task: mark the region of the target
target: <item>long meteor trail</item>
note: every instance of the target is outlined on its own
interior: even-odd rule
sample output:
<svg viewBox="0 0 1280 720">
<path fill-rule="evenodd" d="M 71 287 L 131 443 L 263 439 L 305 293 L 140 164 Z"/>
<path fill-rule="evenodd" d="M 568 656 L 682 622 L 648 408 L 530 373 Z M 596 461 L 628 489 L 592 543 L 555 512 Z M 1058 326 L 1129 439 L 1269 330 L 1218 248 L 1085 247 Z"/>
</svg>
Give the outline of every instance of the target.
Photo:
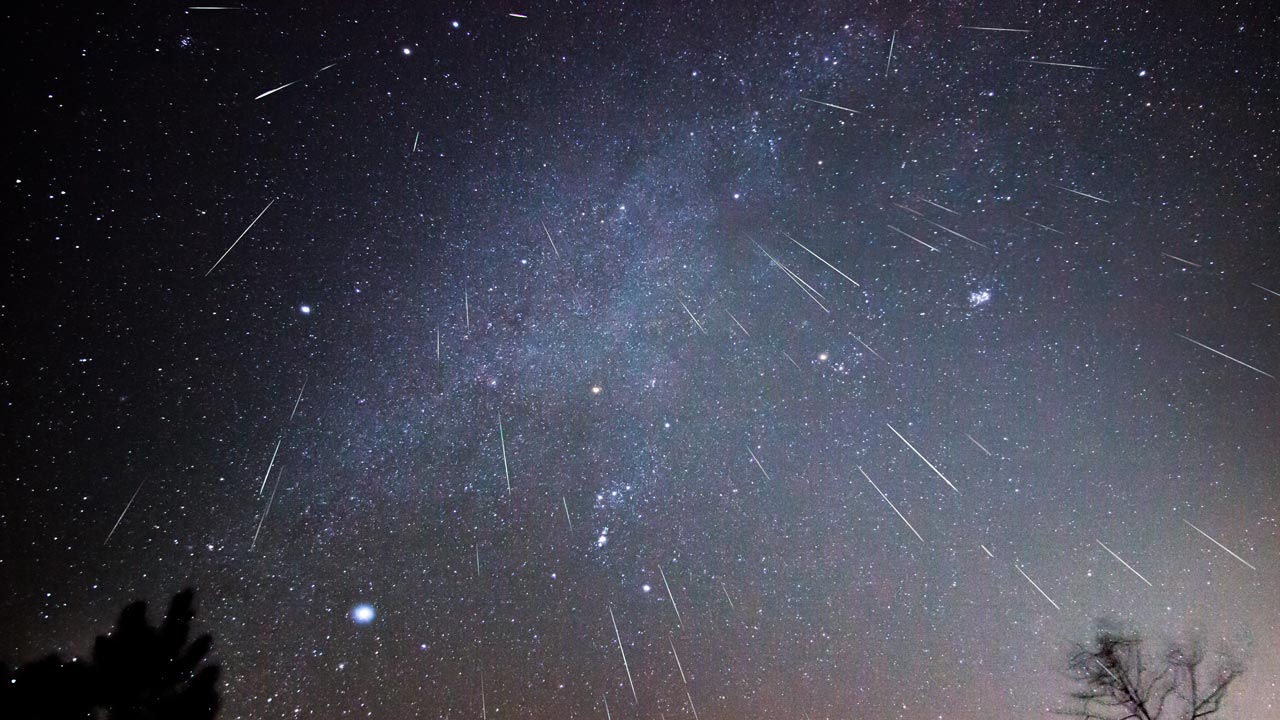
<svg viewBox="0 0 1280 720">
<path fill-rule="evenodd" d="M 275 88 L 262 93 L 254 98 L 255 101 L 264 98 L 301 81 L 295 80 Z"/>
<path fill-rule="evenodd" d="M 240 241 L 266 212 L 272 205 L 275 201 L 274 197 L 244 230 L 231 245 L 206 273 L 206 277 L 211 274 Z"/>
<path fill-rule="evenodd" d="M 845 111 L 856 114 L 863 114 L 861 111 L 821 101 L 808 98 L 802 96 L 799 98 L 803 101 Z"/>
<path fill-rule="evenodd" d="M 802 279 L 774 257 L 758 243 L 754 244 L 770 259 L 772 263 L 778 267 L 794 281 L 820 308 L 829 313 L 831 311 L 819 300 L 822 296 L 819 292 Z"/>
<path fill-rule="evenodd" d="M 261 530 L 267 516 L 268 515 L 279 485 L 283 470 L 283 467 L 281 472 L 277 473 L 277 482 L 273 485 L 273 490 L 256 530 L 251 544 L 250 551 L 254 549 Z"/>
<path fill-rule="evenodd" d="M 1030 33 L 1031 31 L 1027 29 L 1021 29 L 997 27 L 960 25 L 959 27 L 965 29 L 970 29 L 984 31 L 1002 32 L 1021 33 Z"/>
<path fill-rule="evenodd" d="M 964 433 L 968 439 L 984 452 L 987 456 L 991 456 L 992 454 L 989 450 L 969 434 L 968 433 Z"/>
<path fill-rule="evenodd" d="M 891 38 L 891 43 L 888 54 L 886 65 L 885 76 L 888 77 L 891 65 L 894 47 L 896 43 L 896 29 Z"/>
<path fill-rule="evenodd" d="M 1251 569 L 1257 571 L 1256 567 L 1249 563 L 1195 525 L 1184 519 L 1184 523 L 1191 527 L 1236 559 Z"/>
<path fill-rule="evenodd" d="M 121 523 L 124 517 L 139 493 L 145 483 L 145 478 L 139 485 L 135 492 L 131 497 L 113 527 L 104 541 L 104 545 L 108 542 Z"/>
<path fill-rule="evenodd" d="M 855 281 L 823 258 L 788 234 L 784 232 L 783 235 L 814 257 L 818 259 L 825 265 L 836 272 L 842 277 L 851 283 L 856 287 L 860 287 L 859 283 Z"/>
<path fill-rule="evenodd" d="M 772 483 L 771 478 L 761 463 L 758 459 L 754 454 L 753 450 L 748 445 L 748 451 L 750 455 L 755 463 L 759 468 L 769 482 Z"/>
<path fill-rule="evenodd" d="M 885 501 L 903 521 L 915 536 L 923 543 L 924 541 L 920 535 L 904 516 L 863 470 L 861 467 L 858 467 L 859 472 L 866 478 Z"/>
<path fill-rule="evenodd" d="M 560 255 L 552 237 L 547 228 L 545 223 L 541 223 L 543 229 L 555 253 L 556 257 L 559 257 Z"/>
<path fill-rule="evenodd" d="M 1041 65 L 1062 67 L 1083 69 L 1102 70 L 1105 68 L 1078 64 L 1063 63 L 1046 61 L 1040 61 L 1025 59 L 1023 59 L 1018 62 Z"/>
<path fill-rule="evenodd" d="M 890 430 L 896 435 L 923 461 L 949 486 L 957 493 L 961 492 L 943 474 L 904 437 L 893 428 L 891 424 L 886 423 Z"/>
<path fill-rule="evenodd" d="M 738 320 L 733 314 L 726 309 L 725 311 L 729 316 L 736 326 L 748 337 L 750 337 L 750 333 L 746 329 Z"/>
<path fill-rule="evenodd" d="M 1159 253 L 1163 256 L 1196 268 L 1201 268 L 1202 265 L 1168 253 L 1163 252 Z"/>
<path fill-rule="evenodd" d="M 1274 380 L 1274 376 L 1266 372 L 1211 347 L 1179 333 L 1174 333 L 1179 337 L 1236 363 L 1265 376 Z"/>
<path fill-rule="evenodd" d="M 706 333 L 705 329 L 688 307 L 683 300 L 677 297 L 679 303 L 689 316 L 693 322 L 701 332 Z"/>
<path fill-rule="evenodd" d="M 667 590 L 668 596 L 671 602 L 677 618 L 678 627 L 682 627 L 682 620 L 673 594 L 669 585 L 663 569 L 661 565 L 658 565 L 665 589 Z"/>
<path fill-rule="evenodd" d="M 936 247 L 919 239 L 892 225 L 888 225 L 889 229 L 893 230 L 896 232 L 909 238 L 932 251 L 937 252 L 941 251 Z"/>
<path fill-rule="evenodd" d="M 1033 580 L 1022 570 L 1020 566 L 1015 565 L 1015 567 L 1022 576 L 1051 604 L 1058 610 L 1062 610 L 1040 587 L 1037 583 Z"/>
<path fill-rule="evenodd" d="M 278 441 L 274 451 L 263 479 L 259 494 L 261 495 L 265 489 L 266 484 L 282 441 L 281 437 Z"/>
<path fill-rule="evenodd" d="M 1112 204 L 1113 201 L 1110 201 L 1097 196 L 1086 193 L 1063 186 L 1055 184 L 1052 185 L 1059 189 L 1097 201 L 1108 204 Z"/>
<path fill-rule="evenodd" d="M 505 437 L 500 412 L 498 418 L 500 437 L 504 467 L 504 474 L 509 495 L 510 497 L 512 490 L 510 480 L 508 461 L 505 446 Z"/>
<path fill-rule="evenodd" d="M 611 605 L 609 611 L 620 651 L 628 679 L 631 690 L 633 694 L 633 698 L 638 704 L 638 698 L 627 660 L 614 614 Z"/>
<path fill-rule="evenodd" d="M 1122 558 L 1103 543 L 1099 539 L 1095 538 L 1095 542 L 1110 554 L 1118 561 L 1144 582 L 1153 587 L 1152 583 L 1148 580 Z"/>
<path fill-rule="evenodd" d="M 304 377 L 304 381 L 301 388 L 289 419 L 291 422 L 294 418 L 306 387 L 308 378 Z"/>
</svg>

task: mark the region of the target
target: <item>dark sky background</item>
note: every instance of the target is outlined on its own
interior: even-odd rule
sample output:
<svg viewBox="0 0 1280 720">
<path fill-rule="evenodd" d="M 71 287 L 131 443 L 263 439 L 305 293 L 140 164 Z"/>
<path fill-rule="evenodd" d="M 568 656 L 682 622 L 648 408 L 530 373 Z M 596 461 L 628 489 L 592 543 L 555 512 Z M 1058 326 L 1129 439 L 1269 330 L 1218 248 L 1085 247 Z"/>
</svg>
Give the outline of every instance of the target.
<svg viewBox="0 0 1280 720">
<path fill-rule="evenodd" d="M 198 11 L 163 3 L 40 4 L 6 9 L 5 296 L 1 309 L 4 470 L 0 480 L 0 657 L 19 662 L 52 650 L 81 655 L 135 597 L 159 606 L 185 585 L 198 587 L 201 625 L 215 635 L 226 718 L 481 718 L 525 718 L 605 718 L 686 718 L 783 718 L 1026 719 L 1065 705 L 1065 657 L 1102 616 L 1132 624 L 1160 642 L 1197 633 L 1240 650 L 1250 669 L 1229 695 L 1230 718 L 1252 720 L 1280 710 L 1280 246 L 1277 242 L 1277 22 L 1267 4 L 779 3 L 341 3 Z M 376 609 L 372 623 L 353 622 L 360 603 Z"/>
</svg>

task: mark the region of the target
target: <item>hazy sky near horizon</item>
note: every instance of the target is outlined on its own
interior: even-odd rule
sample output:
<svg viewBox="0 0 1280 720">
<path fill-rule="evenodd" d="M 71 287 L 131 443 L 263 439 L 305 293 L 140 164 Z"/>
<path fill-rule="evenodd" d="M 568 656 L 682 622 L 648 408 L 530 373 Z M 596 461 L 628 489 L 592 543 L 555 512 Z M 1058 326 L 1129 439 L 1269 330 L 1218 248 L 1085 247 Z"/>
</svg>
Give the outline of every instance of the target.
<svg viewBox="0 0 1280 720">
<path fill-rule="evenodd" d="M 52 650 L 83 655 L 129 600 L 147 599 L 156 617 L 170 595 L 191 585 L 223 670 L 223 718 L 694 718 L 890 718 L 908 720 L 1043 717 L 1066 704 L 1065 659 L 1103 617 L 1139 628 L 1159 653 L 1164 638 L 1200 637 L 1243 654 L 1250 668 L 1230 694 L 1225 718 L 1255 720 L 1280 713 L 1280 274 L 1275 13 L 1263 3 L 1175 10 L 1121 3 L 461 3 L 242 5 L 224 9 L 121 3 L 81 10 L 46 6 L 7 17 L 15 51 L 4 69 L 14 130 L 4 154 L 10 224 L 3 323 L 4 468 L 0 484 L 0 658 L 15 663 Z"/>
</svg>

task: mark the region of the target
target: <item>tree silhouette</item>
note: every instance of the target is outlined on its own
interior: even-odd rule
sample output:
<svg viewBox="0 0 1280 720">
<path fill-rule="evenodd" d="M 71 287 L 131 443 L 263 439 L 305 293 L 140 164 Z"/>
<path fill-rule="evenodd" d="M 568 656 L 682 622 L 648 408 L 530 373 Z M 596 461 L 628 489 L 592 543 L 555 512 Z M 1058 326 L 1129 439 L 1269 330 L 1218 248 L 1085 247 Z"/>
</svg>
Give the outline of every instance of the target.
<svg viewBox="0 0 1280 720">
<path fill-rule="evenodd" d="M 1141 638 L 1135 633 L 1100 626 L 1091 644 L 1080 646 L 1068 662 L 1070 675 L 1083 686 L 1070 696 L 1081 704 L 1078 709 L 1063 710 L 1060 714 L 1092 720 L 1196 720 L 1213 716 L 1221 710 L 1228 688 L 1243 672 L 1243 664 L 1228 653 L 1220 654 L 1216 666 L 1211 670 L 1204 669 L 1205 657 L 1202 641 L 1196 640 L 1186 644 L 1171 644 L 1157 667 L 1149 666 Z"/>
<path fill-rule="evenodd" d="M 55 654 L 12 670 L 0 664 L 0 717 L 18 720 L 93 720 L 104 717 L 110 720 L 211 720 L 218 710 L 217 685 L 219 666 L 203 664 L 212 644 L 211 636 L 206 634 L 188 643 L 194 612 L 192 589 L 176 594 L 160 627 L 152 627 L 147 623 L 145 602 L 138 601 L 124 608 L 113 633 L 97 637 L 90 662 L 76 659 L 65 662 Z"/>
</svg>

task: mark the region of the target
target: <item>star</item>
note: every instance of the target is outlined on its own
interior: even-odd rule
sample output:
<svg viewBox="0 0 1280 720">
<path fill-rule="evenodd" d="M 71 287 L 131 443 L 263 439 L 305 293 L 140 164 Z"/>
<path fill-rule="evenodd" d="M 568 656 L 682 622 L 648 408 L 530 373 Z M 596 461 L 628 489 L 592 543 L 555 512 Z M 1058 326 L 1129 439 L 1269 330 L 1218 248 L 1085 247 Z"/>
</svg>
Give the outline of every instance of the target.
<svg viewBox="0 0 1280 720">
<path fill-rule="evenodd" d="M 376 611 L 372 605 L 361 603 L 352 608 L 350 615 L 353 622 L 360 625 L 365 625 L 370 623 L 376 618 Z"/>
</svg>

